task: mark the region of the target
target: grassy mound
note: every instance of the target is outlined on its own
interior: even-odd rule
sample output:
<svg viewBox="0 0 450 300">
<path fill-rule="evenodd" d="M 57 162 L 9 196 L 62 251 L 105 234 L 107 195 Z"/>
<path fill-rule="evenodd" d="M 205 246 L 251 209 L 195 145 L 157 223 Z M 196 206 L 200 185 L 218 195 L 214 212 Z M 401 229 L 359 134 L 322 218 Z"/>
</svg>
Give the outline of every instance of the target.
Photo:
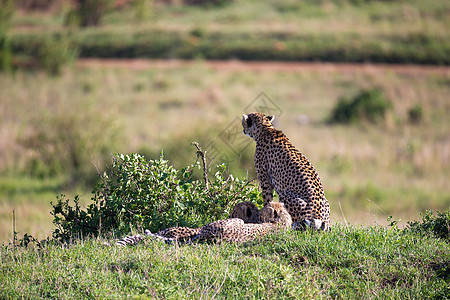
<svg viewBox="0 0 450 300">
<path fill-rule="evenodd" d="M 202 244 L 177 247 L 156 242 L 128 248 L 104 246 L 100 240 L 90 240 L 78 242 L 67 248 L 59 246 L 49 246 L 41 250 L 33 249 L 12 249 L 5 246 L 1 247 L 0 278 L 1 282 L 0 295 L 5 298 L 135 298 L 182 298 L 189 299 L 201 297 L 210 298 L 316 298 L 365 298 L 404 299 L 445 298 L 449 293 L 448 281 L 450 277 L 450 245 L 443 240 L 406 231 L 378 227 L 364 228 L 349 226 L 335 226 L 331 233 L 305 232 L 286 232 L 242 245 L 226 244 Z"/>
</svg>

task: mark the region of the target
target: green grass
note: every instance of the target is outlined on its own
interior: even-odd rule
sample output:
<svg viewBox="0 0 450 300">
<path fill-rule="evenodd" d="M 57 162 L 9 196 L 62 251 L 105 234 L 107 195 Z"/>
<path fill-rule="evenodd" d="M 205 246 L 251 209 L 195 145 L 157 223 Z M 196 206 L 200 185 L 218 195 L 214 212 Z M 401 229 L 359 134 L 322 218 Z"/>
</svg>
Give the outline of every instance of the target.
<svg viewBox="0 0 450 300">
<path fill-rule="evenodd" d="M 170 5 L 147 2 L 147 9 L 152 12 L 147 18 L 140 20 L 136 17 L 135 10 L 131 7 L 114 10 L 106 14 L 102 27 L 110 29 L 129 29 L 153 27 L 157 28 L 191 30 L 197 28 L 212 28 L 230 32 L 239 29 L 250 31 L 279 31 L 312 33 L 327 32 L 388 33 L 395 31 L 401 33 L 422 31 L 443 34 L 447 32 L 449 5 L 445 0 L 432 0 L 425 2 L 420 0 L 402 1 L 370 1 L 356 6 L 347 1 L 341 1 L 342 5 L 334 1 L 305 1 L 285 0 L 279 1 L 273 0 L 265 1 L 237 0 L 223 7 L 210 8 Z M 51 14 L 35 12 L 29 13 L 20 12 L 15 14 L 11 23 L 18 32 L 39 27 L 49 29 L 62 25 L 64 20 L 62 16 L 67 12 L 62 9 Z"/>
<path fill-rule="evenodd" d="M 55 178 L 46 178 L 46 179 L 23 176 L 3 175 L 0 184 L 0 228 L 2 228 L 0 236 L 2 242 L 10 242 L 13 238 L 13 209 L 15 214 L 16 226 L 16 231 L 21 238 L 25 232 L 40 239 L 45 238 L 54 228 L 50 212 L 52 208 L 50 201 L 56 202 L 56 196 L 63 192 L 71 196 L 77 193 L 85 195 L 86 191 L 77 187 L 71 186 L 67 186 L 66 179 L 62 176 Z"/>
<path fill-rule="evenodd" d="M 6 299 L 29 298 L 158 298 L 180 299 L 217 298 L 221 299 L 238 298 L 273 298 L 282 299 L 321 298 L 400 299 L 447 298 L 450 292 L 448 284 L 449 276 L 450 246 L 445 241 L 400 230 L 375 227 L 365 228 L 349 226 L 335 226 L 330 233 L 304 232 L 286 232 L 242 245 L 228 244 L 210 244 L 171 246 L 155 242 L 128 248 L 103 246 L 101 240 L 79 241 L 67 247 L 47 246 L 42 249 L 1 247 L 0 274 L 0 295 Z"/>
<path fill-rule="evenodd" d="M 235 32 L 231 33 L 203 30 L 202 36 L 198 37 L 189 32 L 183 32 L 154 29 L 135 30 L 131 33 L 126 30 L 97 29 L 87 32 L 78 32 L 70 34 L 73 46 L 80 51 L 80 57 L 125 58 L 153 58 L 206 59 L 225 60 L 230 59 L 253 60 L 310 61 L 345 62 L 405 63 L 449 65 L 450 61 L 447 54 L 450 48 L 447 37 L 442 38 L 433 34 L 415 33 L 403 35 L 396 34 L 386 35 L 382 34 L 366 35 L 360 35 L 353 33 L 343 33 L 339 35 L 332 33 L 310 34 L 306 33 L 266 32 Z M 33 57 L 37 56 L 36 49 L 41 49 L 49 34 L 26 33 L 12 35 L 11 44 L 14 52 L 24 54 Z"/>
<path fill-rule="evenodd" d="M 80 50 L 80 55 L 84 57 L 102 57 L 195 58 L 213 59 L 330 61 L 438 64 L 450 64 L 448 54 L 450 50 L 448 28 L 450 24 L 447 17 L 450 7 L 446 0 L 432 0 L 423 5 L 422 1 L 369 1 L 356 5 L 349 1 L 324 1 L 320 2 L 283 0 L 285 1 L 235 1 L 222 7 L 212 8 L 169 6 L 148 1 L 149 17 L 137 21 L 135 8 L 129 7 L 111 11 L 105 17 L 103 26 L 77 30 L 63 28 L 64 10 L 50 14 L 40 14 L 41 21 L 33 14 L 19 13 L 12 19 L 11 42 L 13 49 L 19 53 L 27 53 L 33 57 L 48 34 L 66 32 L 68 36 Z"/>
</svg>

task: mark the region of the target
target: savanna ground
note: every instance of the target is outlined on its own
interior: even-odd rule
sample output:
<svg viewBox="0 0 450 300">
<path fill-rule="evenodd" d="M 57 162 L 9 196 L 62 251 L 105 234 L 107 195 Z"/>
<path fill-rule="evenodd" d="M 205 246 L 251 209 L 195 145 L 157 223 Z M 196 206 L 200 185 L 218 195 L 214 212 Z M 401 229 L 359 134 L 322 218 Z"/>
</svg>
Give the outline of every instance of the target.
<svg viewBox="0 0 450 300">
<path fill-rule="evenodd" d="M 253 176 L 253 143 L 241 152 L 238 144 L 229 143 L 234 136 L 245 142 L 239 122 L 243 110 L 267 110 L 258 94 L 263 91 L 270 99 L 269 106 L 277 109 L 277 125 L 313 163 L 321 176 L 332 209 L 334 221 L 368 225 L 385 224 L 389 215 L 402 220 L 400 225 L 419 216 L 425 209 L 444 210 L 450 206 L 450 192 L 447 180 L 450 169 L 449 107 L 450 73 L 445 70 L 421 72 L 419 67 L 405 72 L 390 68 L 372 69 L 368 66 L 354 69 L 335 67 L 282 70 L 259 70 L 234 61 L 239 68 L 215 66 L 203 61 L 180 63 L 151 63 L 145 68 L 92 64 L 81 62 L 58 77 L 47 76 L 43 73 L 16 73 L 13 77 L 1 74 L 2 106 L 2 169 L 8 171 L 0 183 L 2 240 L 6 242 L 12 235 L 12 208 L 16 214 L 16 231 L 29 233 L 43 239 L 52 229 L 49 203 L 62 191 L 69 195 L 82 194 L 82 201 L 90 201 L 90 189 L 78 184 L 85 177 L 95 179 L 97 172 L 92 161 L 103 170 L 102 153 L 107 152 L 141 152 L 149 158 L 158 158 L 161 151 L 178 169 L 195 161 L 195 150 L 190 143 L 198 140 L 205 148 L 214 142 L 220 153 L 212 163 L 228 162 L 232 174 Z M 380 87 L 393 104 L 393 109 L 383 124 L 329 125 L 326 120 L 340 96 L 352 96 L 364 88 Z M 39 165 L 36 160 L 49 158 L 35 150 L 41 149 L 63 164 L 71 153 L 53 138 L 62 135 L 68 145 L 72 139 L 92 150 L 89 154 L 73 157 L 86 165 L 85 171 L 64 176 L 48 176 L 49 171 L 60 175 L 58 166 Z M 423 108 L 423 120 L 418 124 L 409 122 L 408 111 L 417 104 Z M 89 145 L 94 138 L 102 147 Z M 81 128 L 82 135 L 74 134 L 75 128 Z M 225 142 L 240 151 L 236 154 Z"/>
</svg>

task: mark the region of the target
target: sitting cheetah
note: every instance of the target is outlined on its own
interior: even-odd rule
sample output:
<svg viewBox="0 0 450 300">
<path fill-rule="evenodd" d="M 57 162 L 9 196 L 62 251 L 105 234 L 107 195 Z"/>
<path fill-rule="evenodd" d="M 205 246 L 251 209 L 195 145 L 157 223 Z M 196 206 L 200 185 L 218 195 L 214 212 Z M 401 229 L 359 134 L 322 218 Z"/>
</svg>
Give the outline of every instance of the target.
<svg viewBox="0 0 450 300">
<path fill-rule="evenodd" d="M 172 239 L 175 239 L 180 242 L 186 242 L 192 240 L 195 236 L 199 234 L 201 228 L 179 227 L 171 227 L 153 234 L 149 230 L 145 230 L 145 234 L 158 238 L 163 239 L 168 238 L 167 242 L 171 242 Z M 236 204 L 233 209 L 230 215 L 230 219 L 237 218 L 243 220 L 244 223 L 260 223 L 260 212 L 254 203 L 248 201 L 244 201 Z M 138 234 L 125 237 L 115 243 L 118 245 L 134 245 L 145 239 L 145 235 Z"/>
<path fill-rule="evenodd" d="M 279 196 L 279 201 L 284 203 L 292 218 L 295 223 L 294 227 L 299 224 L 313 227 L 324 230 L 328 230 L 330 222 L 330 211 L 329 204 L 325 196 L 321 181 L 316 171 L 308 159 L 297 150 L 280 130 L 275 129 L 272 123 L 274 116 L 266 116 L 261 113 L 257 113 L 244 114 L 242 119 L 243 133 L 256 140 L 255 161 L 255 167 L 260 186 L 262 190 L 264 205 L 272 201 L 274 188 Z"/>
<path fill-rule="evenodd" d="M 292 219 L 282 203 L 277 203 L 271 202 L 264 207 L 260 213 L 260 224 L 246 223 L 241 219 L 235 218 L 224 220 L 215 221 L 200 228 L 195 229 L 184 227 L 172 227 L 154 234 L 147 230 L 145 234 L 153 239 L 160 239 L 168 243 L 170 243 L 178 241 L 188 243 L 199 241 L 215 241 L 240 242 L 244 242 L 267 235 L 270 232 L 280 228 L 291 228 L 292 224 Z M 142 235 L 135 235 L 124 238 L 115 244 L 120 245 L 135 244 L 143 240 L 146 237 Z M 188 236 L 185 232 L 189 232 Z"/>
</svg>

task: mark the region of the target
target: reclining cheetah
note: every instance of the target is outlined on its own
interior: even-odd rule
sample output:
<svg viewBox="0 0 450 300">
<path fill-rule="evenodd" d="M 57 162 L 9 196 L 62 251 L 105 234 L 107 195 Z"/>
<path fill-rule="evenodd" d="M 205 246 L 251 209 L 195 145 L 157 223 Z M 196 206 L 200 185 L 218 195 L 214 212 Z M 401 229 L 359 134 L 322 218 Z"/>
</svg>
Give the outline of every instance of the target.
<svg viewBox="0 0 450 300">
<path fill-rule="evenodd" d="M 191 240 L 200 232 L 201 228 L 179 227 L 171 227 L 153 234 L 149 230 L 145 230 L 145 235 L 138 234 L 125 237 L 115 243 L 118 245 L 134 245 L 145 239 L 146 235 L 151 236 L 158 239 L 162 239 L 171 244 L 173 238 L 179 242 L 183 243 L 187 242 Z M 260 223 L 260 212 L 254 203 L 248 201 L 244 201 L 236 204 L 233 209 L 230 215 L 230 218 L 237 218 L 242 219 L 244 223 Z"/>
<path fill-rule="evenodd" d="M 200 241 L 211 241 L 244 242 L 267 235 L 270 232 L 280 228 L 291 228 L 292 224 L 292 219 L 282 203 L 277 203 L 271 202 L 264 207 L 259 214 L 261 223 L 257 224 L 251 223 L 244 223 L 244 220 L 236 218 L 216 221 L 196 229 L 185 227 L 172 227 L 154 234 L 146 229 L 146 235 L 153 239 L 161 239 L 167 243 L 178 242 L 190 243 Z M 115 244 L 119 245 L 136 244 L 146 238 L 142 235 L 135 235 L 124 238 Z M 246 205 L 242 205 L 244 208 Z"/>
<path fill-rule="evenodd" d="M 192 240 L 199 233 L 201 228 L 179 227 L 171 227 L 153 234 L 149 230 L 145 230 L 145 234 L 158 238 L 163 239 L 167 238 L 167 242 L 171 242 L 172 239 L 176 239 L 177 241 L 183 243 Z M 247 201 L 243 201 L 235 205 L 230 215 L 230 218 L 237 218 L 242 219 L 244 223 L 260 223 L 260 212 L 254 203 Z M 118 245 L 128 245 L 126 244 L 134 245 L 145 239 L 145 235 L 138 234 L 125 237 L 115 243 Z"/>
<path fill-rule="evenodd" d="M 243 130 L 244 134 L 248 135 L 256 141 L 255 159 L 255 167 L 259 182 L 262 190 L 264 205 L 272 201 L 274 188 L 279 196 L 279 201 L 284 203 L 291 216 L 295 226 L 299 224 L 308 226 L 312 226 L 318 229 L 328 230 L 330 223 L 330 209 L 318 174 L 307 158 L 298 151 L 281 131 L 274 128 L 272 124 L 274 116 L 266 116 L 261 113 L 257 113 L 244 114 L 242 120 Z"/>
</svg>

